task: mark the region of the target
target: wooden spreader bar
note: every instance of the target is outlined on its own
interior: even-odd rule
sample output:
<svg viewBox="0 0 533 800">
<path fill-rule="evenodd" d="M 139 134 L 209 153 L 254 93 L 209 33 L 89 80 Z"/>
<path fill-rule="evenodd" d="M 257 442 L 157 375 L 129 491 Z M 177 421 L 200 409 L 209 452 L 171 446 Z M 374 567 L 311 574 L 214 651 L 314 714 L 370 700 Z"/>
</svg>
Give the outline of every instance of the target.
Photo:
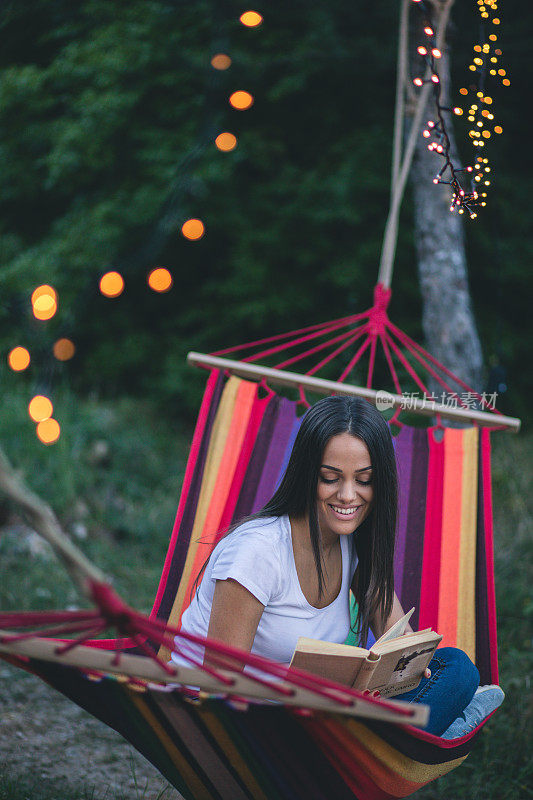
<svg viewBox="0 0 533 800">
<path fill-rule="evenodd" d="M 407 400 L 405 396 L 344 383 L 322 379 L 250 363 L 213 356 L 192 351 L 188 353 L 187 360 L 192 365 L 225 370 L 237 376 L 258 381 L 264 378 L 273 384 L 306 389 L 319 394 L 328 395 L 335 394 L 361 397 L 374 402 L 377 407 L 402 408 Z M 459 421 L 476 423 L 483 426 L 503 428 L 516 434 L 520 429 L 521 419 L 473 409 L 455 408 L 410 396 L 408 412 L 430 417 L 438 414 L 442 417 Z"/>
</svg>

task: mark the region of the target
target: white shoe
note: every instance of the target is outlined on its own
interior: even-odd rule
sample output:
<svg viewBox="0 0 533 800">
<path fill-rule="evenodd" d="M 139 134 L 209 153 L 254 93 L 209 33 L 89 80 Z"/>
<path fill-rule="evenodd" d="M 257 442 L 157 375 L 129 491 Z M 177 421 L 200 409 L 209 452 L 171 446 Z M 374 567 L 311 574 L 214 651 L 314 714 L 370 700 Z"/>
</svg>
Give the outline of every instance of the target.
<svg viewBox="0 0 533 800">
<path fill-rule="evenodd" d="M 491 713 L 500 706 L 503 701 L 505 696 L 503 691 L 498 685 L 486 685 L 478 687 L 472 699 L 459 717 L 455 720 L 451 724 L 441 736 L 441 738 L 450 739 L 457 738 L 465 735 L 473 730 Z"/>
</svg>

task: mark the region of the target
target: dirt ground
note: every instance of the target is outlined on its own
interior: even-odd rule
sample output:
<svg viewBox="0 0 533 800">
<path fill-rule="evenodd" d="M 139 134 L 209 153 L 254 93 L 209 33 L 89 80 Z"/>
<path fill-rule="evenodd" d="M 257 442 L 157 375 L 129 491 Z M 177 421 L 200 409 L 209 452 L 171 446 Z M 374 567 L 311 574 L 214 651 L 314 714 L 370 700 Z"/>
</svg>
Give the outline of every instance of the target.
<svg viewBox="0 0 533 800">
<path fill-rule="evenodd" d="M 39 791 L 32 792 L 29 800 L 37 796 L 53 800 L 182 800 L 182 796 L 167 783 L 157 771 L 119 735 L 33 676 L 0 661 L 0 771 L 24 785 L 39 787 Z"/>
</svg>

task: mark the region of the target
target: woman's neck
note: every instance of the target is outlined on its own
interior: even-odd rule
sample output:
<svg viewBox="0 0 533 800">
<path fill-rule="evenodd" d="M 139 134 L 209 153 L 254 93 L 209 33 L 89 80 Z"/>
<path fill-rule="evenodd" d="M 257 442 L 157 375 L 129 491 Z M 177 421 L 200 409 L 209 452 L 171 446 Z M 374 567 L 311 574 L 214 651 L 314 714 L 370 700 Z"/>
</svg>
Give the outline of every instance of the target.
<svg viewBox="0 0 533 800">
<path fill-rule="evenodd" d="M 294 517 L 290 516 L 290 523 L 293 542 L 297 547 L 307 551 L 312 552 L 312 546 L 309 521 L 308 517 Z M 321 531 L 322 545 L 322 549 L 326 558 L 331 552 L 337 546 L 340 539 L 339 535 L 332 533 L 325 535 Z"/>
</svg>

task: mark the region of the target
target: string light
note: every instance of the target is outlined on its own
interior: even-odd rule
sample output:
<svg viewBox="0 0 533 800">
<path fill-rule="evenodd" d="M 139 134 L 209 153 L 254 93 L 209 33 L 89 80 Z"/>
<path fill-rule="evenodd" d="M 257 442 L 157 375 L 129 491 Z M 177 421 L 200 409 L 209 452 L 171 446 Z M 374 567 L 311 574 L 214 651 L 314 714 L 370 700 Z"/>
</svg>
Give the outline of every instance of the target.
<svg viewBox="0 0 533 800">
<path fill-rule="evenodd" d="M 28 412 L 33 421 L 40 422 L 49 419 L 53 413 L 53 405 L 50 399 L 43 395 L 37 395 L 33 397 L 28 406 Z"/>
<path fill-rule="evenodd" d="M 229 101 L 233 108 L 240 110 L 245 110 L 249 108 L 253 105 L 254 99 L 252 95 L 248 92 L 241 90 L 239 90 L 232 93 L 229 99 Z"/>
<path fill-rule="evenodd" d="M 36 288 L 32 293 L 31 300 L 33 313 L 36 319 L 43 321 L 51 319 L 56 314 L 58 302 L 57 293 L 52 286 L 45 284 Z"/>
<path fill-rule="evenodd" d="M 452 112 L 457 116 L 463 116 L 467 110 L 466 118 L 469 125 L 468 136 L 473 148 L 480 152 L 494 135 L 503 133 L 502 125 L 494 125 L 494 115 L 489 109 L 493 102 L 492 97 L 485 92 L 485 80 L 487 73 L 492 77 L 498 78 L 504 86 L 511 85 L 506 70 L 498 64 L 503 51 L 495 46 L 498 36 L 492 32 L 482 37 L 482 41 L 475 44 L 469 70 L 478 75 L 478 86 L 461 87 L 458 92 L 466 101 L 470 93 L 473 99 L 465 108 L 457 105 L 451 109 L 443 106 L 440 100 L 441 84 L 436 62 L 443 56 L 433 40 L 434 34 L 433 27 L 425 19 L 423 31 L 428 39 L 416 48 L 424 63 L 428 78 L 414 77 L 413 84 L 418 87 L 432 82 L 436 109 L 436 121 L 429 120 L 421 135 L 428 141 L 427 148 L 444 159 L 443 165 L 433 180 L 434 184 L 448 184 L 451 188 L 452 194 L 450 210 L 463 214 L 467 212 L 472 220 L 477 217 L 476 206 L 486 206 L 486 191 L 480 194 L 476 189 L 481 185 L 487 187 L 492 184 L 487 175 L 490 171 L 487 158 L 480 156 L 476 158 L 475 170 L 471 165 L 461 170 L 454 165 L 450 152 L 450 142 L 446 127 L 445 112 Z M 498 6 L 494 0 L 477 0 L 478 9 L 481 15 L 483 32 L 488 22 L 499 26 L 500 18 L 493 16 Z M 468 190 L 462 184 L 463 177 L 470 175 L 470 186 Z M 419 8 L 424 9 L 423 4 L 419 4 Z"/>
<path fill-rule="evenodd" d="M 169 291 L 172 286 L 173 282 L 172 276 L 168 269 L 164 268 L 155 268 L 148 274 L 148 284 L 151 289 L 159 293 L 163 293 Z"/>
<path fill-rule="evenodd" d="M 222 132 L 217 136 L 215 140 L 215 144 L 218 149 L 223 152 L 229 152 L 233 150 L 237 145 L 237 139 L 235 135 L 229 132 Z"/>
<path fill-rule="evenodd" d="M 56 359 L 60 361 L 67 361 L 73 358 L 76 349 L 74 344 L 69 338 L 60 338 L 53 344 L 53 354 Z"/>
<path fill-rule="evenodd" d="M 248 27 L 256 27 L 260 25 L 263 21 L 263 17 L 258 12 L 252 11 L 249 11 L 242 13 L 239 19 L 242 24 Z"/>
<path fill-rule="evenodd" d="M 231 66 L 232 61 L 230 57 L 226 54 L 219 53 L 214 55 L 211 59 L 211 63 L 212 67 L 216 69 L 221 71 L 226 70 Z"/>
<path fill-rule="evenodd" d="M 30 365 L 30 353 L 25 347 L 17 346 L 10 351 L 7 358 L 9 367 L 14 371 L 19 372 L 24 370 Z"/>
<path fill-rule="evenodd" d="M 105 274 L 102 277 L 99 284 L 101 293 L 108 298 L 115 298 L 121 295 L 124 289 L 124 281 L 120 273 L 116 271 L 110 271 Z"/>
<path fill-rule="evenodd" d="M 183 224 L 181 229 L 183 236 L 189 240 L 197 240 L 203 237 L 205 231 L 205 227 L 202 221 L 198 219 L 193 218 L 188 220 Z"/>
<path fill-rule="evenodd" d="M 49 418 L 38 423 L 36 430 L 38 437 L 42 443 L 49 445 L 55 443 L 59 438 L 61 429 L 59 424 L 54 418 Z"/>
</svg>

